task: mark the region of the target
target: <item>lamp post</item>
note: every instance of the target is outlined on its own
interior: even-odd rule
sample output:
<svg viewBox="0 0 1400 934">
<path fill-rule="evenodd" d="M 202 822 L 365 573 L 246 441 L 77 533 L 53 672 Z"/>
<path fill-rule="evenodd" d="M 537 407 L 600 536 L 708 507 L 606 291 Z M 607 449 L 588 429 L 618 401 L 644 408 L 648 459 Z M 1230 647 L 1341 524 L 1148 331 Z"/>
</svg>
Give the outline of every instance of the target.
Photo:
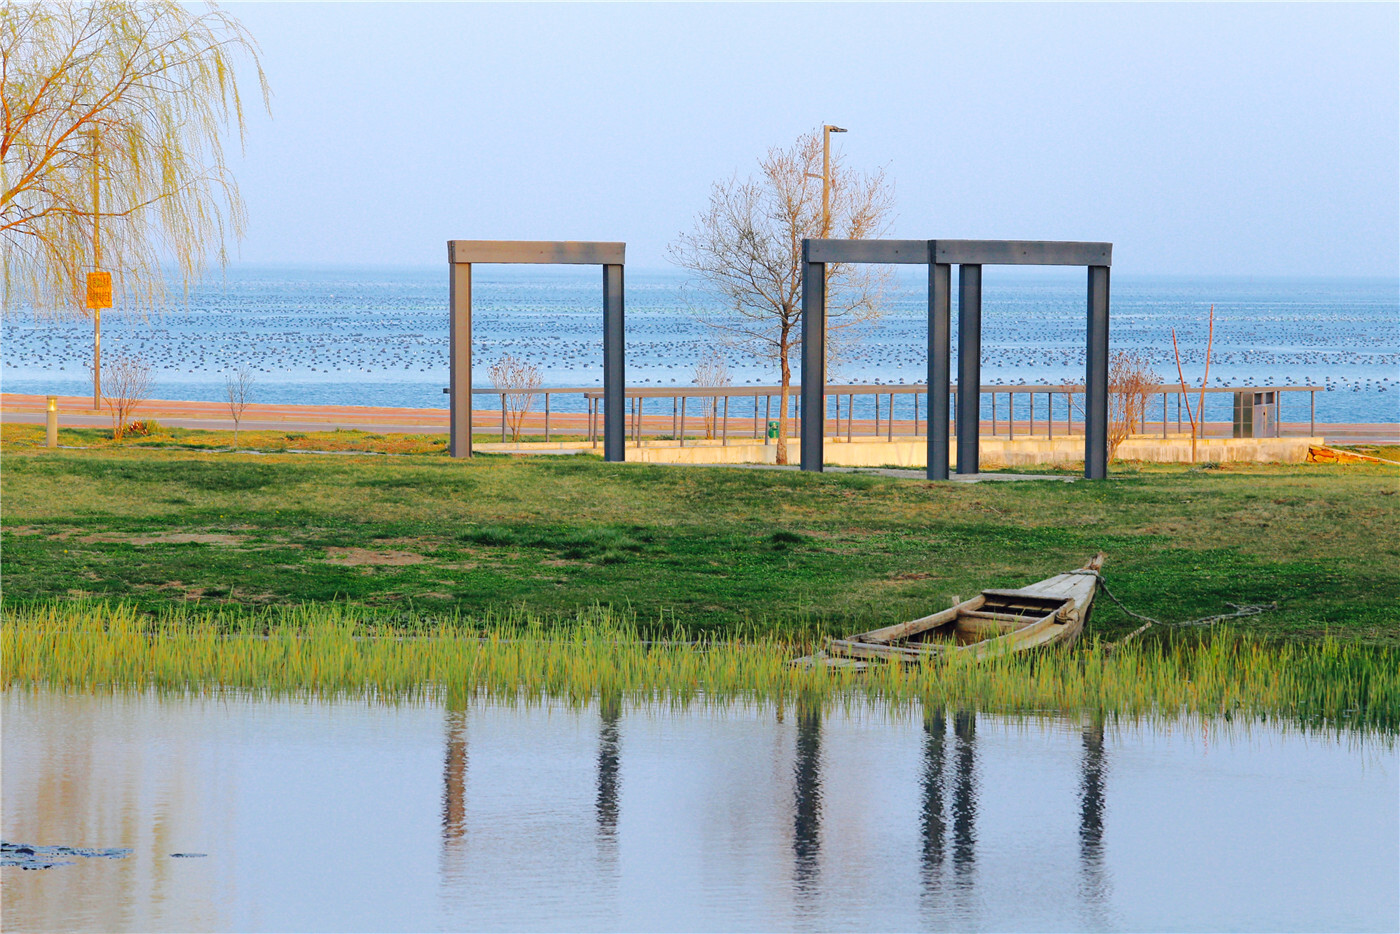
<svg viewBox="0 0 1400 934">
<path fill-rule="evenodd" d="M 95 273 L 101 271 L 100 236 L 100 217 L 99 194 L 100 188 L 98 163 L 99 159 L 99 130 L 95 126 L 92 131 L 93 152 L 93 269 Z M 98 303 L 93 302 L 90 295 L 88 305 L 92 308 L 94 323 L 93 377 L 93 410 L 101 412 L 101 309 Z"/>
<path fill-rule="evenodd" d="M 822 177 L 823 185 L 822 200 L 823 208 L 822 235 L 823 239 L 829 238 L 830 230 L 830 210 L 829 201 L 830 179 L 830 134 L 835 133 L 846 133 L 847 129 L 832 125 L 824 125 L 823 162 L 823 172 Z"/>
<path fill-rule="evenodd" d="M 823 140 L 822 239 L 828 239 L 830 234 L 830 137 L 832 133 L 846 133 L 847 129 L 824 123 L 823 128 Z M 826 308 L 829 289 L 829 264 L 823 266 L 822 314 L 823 328 L 823 379 L 825 379 L 827 370 L 826 364 L 829 353 L 826 339 L 828 335 Z M 822 420 L 825 420 L 825 394 L 823 390 Z M 837 426 L 839 434 L 839 420 L 840 416 L 838 395 L 837 410 Z"/>
</svg>

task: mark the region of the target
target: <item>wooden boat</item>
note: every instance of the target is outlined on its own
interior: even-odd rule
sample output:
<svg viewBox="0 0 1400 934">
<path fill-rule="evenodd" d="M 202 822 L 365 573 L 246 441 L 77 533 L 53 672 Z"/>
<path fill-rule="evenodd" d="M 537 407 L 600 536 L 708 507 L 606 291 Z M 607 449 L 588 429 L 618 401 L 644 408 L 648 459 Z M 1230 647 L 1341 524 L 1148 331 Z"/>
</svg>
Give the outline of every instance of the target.
<svg viewBox="0 0 1400 934">
<path fill-rule="evenodd" d="M 798 664 L 822 664 L 840 667 L 863 667 L 871 661 L 897 660 L 915 663 L 930 656 L 961 655 L 979 657 L 1074 642 L 1086 624 L 1097 588 L 1104 555 L 1100 554 L 1078 570 L 1063 573 L 1015 590 L 989 589 L 975 597 L 932 615 L 840 639 L 830 640 L 824 653 L 796 660 Z"/>
</svg>

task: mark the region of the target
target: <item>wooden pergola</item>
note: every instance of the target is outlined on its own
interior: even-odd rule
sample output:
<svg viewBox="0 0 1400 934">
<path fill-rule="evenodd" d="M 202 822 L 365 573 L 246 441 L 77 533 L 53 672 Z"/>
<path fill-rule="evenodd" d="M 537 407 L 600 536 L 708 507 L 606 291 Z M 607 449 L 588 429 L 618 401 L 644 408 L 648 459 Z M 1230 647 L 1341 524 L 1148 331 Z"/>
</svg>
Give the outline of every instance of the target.
<svg viewBox="0 0 1400 934">
<path fill-rule="evenodd" d="M 803 413 L 825 411 L 826 263 L 922 264 L 928 266 L 928 390 L 929 394 L 927 476 L 931 480 L 948 480 L 951 300 L 951 266 L 958 265 L 959 386 L 980 387 L 981 282 L 983 265 L 1064 265 L 1088 267 L 1085 402 L 1085 477 L 1098 480 L 1107 476 L 1108 452 L 1107 425 L 1110 243 L 1090 242 L 980 240 L 862 240 L 804 239 L 803 244 L 801 395 Z M 978 473 L 979 392 L 959 392 L 956 426 L 957 473 Z M 823 470 L 824 420 L 804 418 L 801 423 L 801 468 L 807 471 Z"/>
<path fill-rule="evenodd" d="M 604 460 L 620 462 L 625 460 L 624 372 L 624 278 L 625 242 L 451 240 L 447 242 L 450 268 L 450 453 L 453 458 L 472 456 L 472 390 L 471 267 L 475 263 L 601 265 L 603 269 L 604 417 Z"/>
</svg>

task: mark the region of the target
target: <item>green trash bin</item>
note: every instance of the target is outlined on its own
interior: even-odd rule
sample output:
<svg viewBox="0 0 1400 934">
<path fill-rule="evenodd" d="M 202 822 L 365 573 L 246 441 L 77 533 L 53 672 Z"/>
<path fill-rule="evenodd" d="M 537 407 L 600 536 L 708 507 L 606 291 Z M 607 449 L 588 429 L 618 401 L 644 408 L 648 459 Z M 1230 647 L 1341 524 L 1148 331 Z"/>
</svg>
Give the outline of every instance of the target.
<svg viewBox="0 0 1400 934">
<path fill-rule="evenodd" d="M 776 420 L 769 420 L 767 423 L 767 432 L 766 436 L 768 440 L 776 440 L 779 436 L 780 421 Z"/>
</svg>

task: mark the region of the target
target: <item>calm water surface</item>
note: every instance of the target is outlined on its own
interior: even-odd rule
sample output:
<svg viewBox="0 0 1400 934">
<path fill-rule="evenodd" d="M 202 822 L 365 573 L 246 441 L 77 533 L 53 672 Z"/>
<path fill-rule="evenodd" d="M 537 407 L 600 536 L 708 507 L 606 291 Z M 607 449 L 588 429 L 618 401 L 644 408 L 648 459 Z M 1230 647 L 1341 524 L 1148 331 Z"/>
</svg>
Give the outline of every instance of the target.
<svg viewBox="0 0 1400 934">
<path fill-rule="evenodd" d="M 1091 721 L 1029 720 L 858 707 L 826 711 L 750 706 L 679 710 L 665 705 L 511 706 L 484 703 L 453 711 L 432 705 L 76 694 L 9 690 L 3 695 L 3 835 L 10 842 L 134 848 L 128 859 L 85 859 L 43 871 L 2 870 L 5 930 L 406 930 L 461 929 L 942 930 L 1394 930 L 1400 921 L 1397 750 L 1392 740 L 1264 725 L 1097 726 Z"/>
</svg>

